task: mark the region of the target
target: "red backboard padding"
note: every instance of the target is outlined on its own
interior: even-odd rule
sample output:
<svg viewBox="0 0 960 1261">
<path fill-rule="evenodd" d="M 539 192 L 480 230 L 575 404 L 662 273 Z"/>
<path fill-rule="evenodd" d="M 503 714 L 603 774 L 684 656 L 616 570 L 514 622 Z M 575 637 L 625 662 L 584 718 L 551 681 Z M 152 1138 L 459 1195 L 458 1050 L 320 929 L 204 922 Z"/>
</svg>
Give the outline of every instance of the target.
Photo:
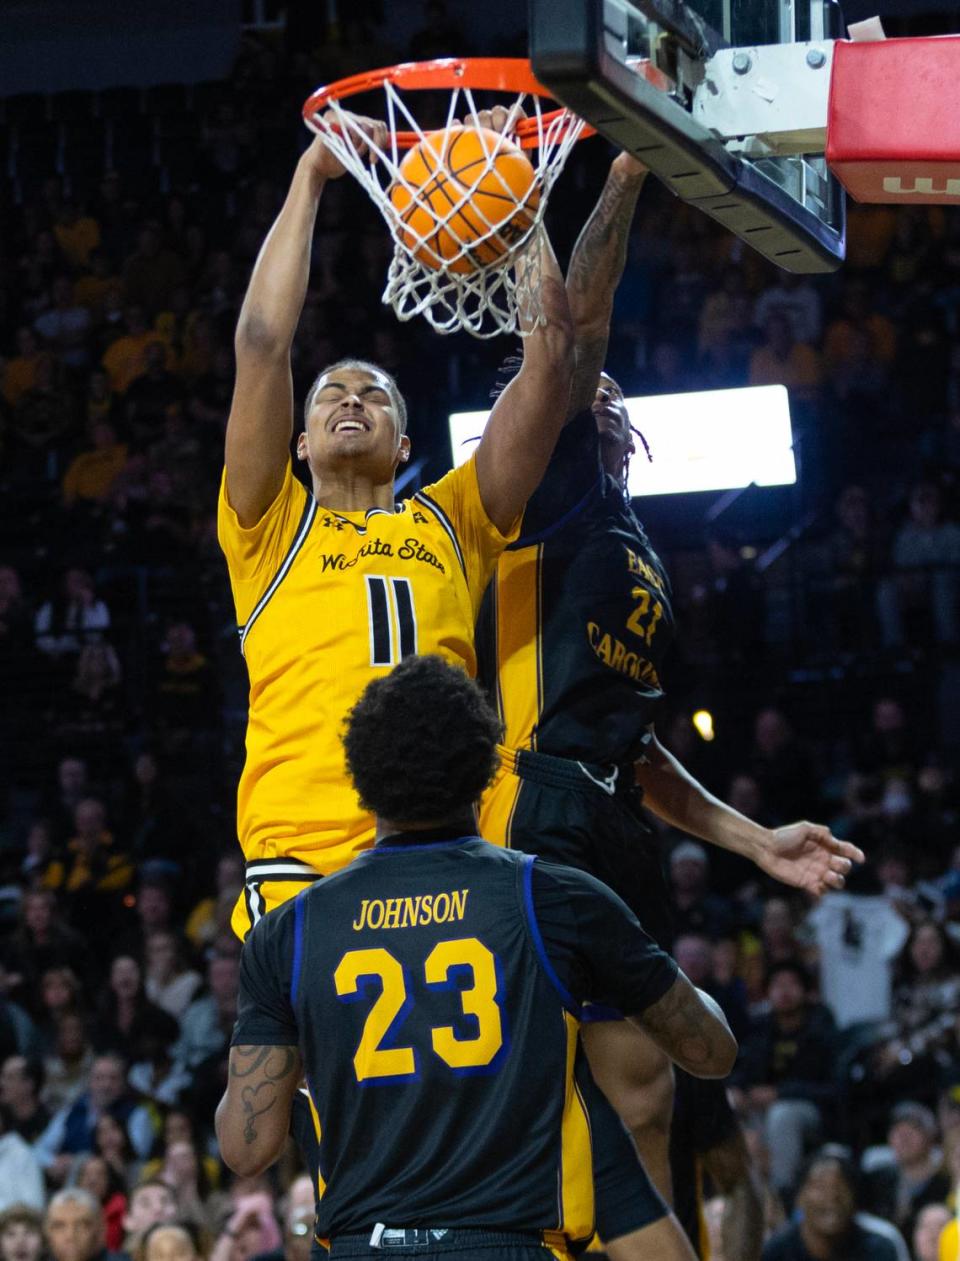
<svg viewBox="0 0 960 1261">
<path fill-rule="evenodd" d="M 830 169 L 856 201 L 898 204 L 960 204 L 960 36 L 906 38 L 872 42 L 836 41 L 829 97 L 826 154 Z"/>
</svg>

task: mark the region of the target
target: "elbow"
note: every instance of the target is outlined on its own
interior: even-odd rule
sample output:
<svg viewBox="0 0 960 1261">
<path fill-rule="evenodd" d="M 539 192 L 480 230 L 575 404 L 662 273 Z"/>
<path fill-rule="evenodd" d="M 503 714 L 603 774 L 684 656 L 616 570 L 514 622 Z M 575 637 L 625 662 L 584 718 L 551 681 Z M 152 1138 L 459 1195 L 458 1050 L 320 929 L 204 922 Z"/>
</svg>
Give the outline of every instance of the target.
<svg viewBox="0 0 960 1261">
<path fill-rule="evenodd" d="M 700 1071 L 697 1075 L 712 1079 L 719 1079 L 728 1077 L 735 1067 L 739 1049 L 736 1039 L 727 1027 L 718 1029 L 711 1045 L 711 1052 L 704 1070 Z"/>
<path fill-rule="evenodd" d="M 237 327 L 234 340 L 234 346 L 237 357 L 253 354 L 265 357 L 280 357 L 290 352 L 290 340 L 271 325 L 270 321 L 257 312 L 247 314 L 242 312 Z"/>
<path fill-rule="evenodd" d="M 239 1177 L 256 1177 L 262 1174 L 273 1164 L 275 1157 L 269 1158 L 257 1157 L 255 1153 L 237 1148 L 231 1148 L 220 1143 L 220 1148 L 222 1159 L 229 1169 Z"/>
</svg>

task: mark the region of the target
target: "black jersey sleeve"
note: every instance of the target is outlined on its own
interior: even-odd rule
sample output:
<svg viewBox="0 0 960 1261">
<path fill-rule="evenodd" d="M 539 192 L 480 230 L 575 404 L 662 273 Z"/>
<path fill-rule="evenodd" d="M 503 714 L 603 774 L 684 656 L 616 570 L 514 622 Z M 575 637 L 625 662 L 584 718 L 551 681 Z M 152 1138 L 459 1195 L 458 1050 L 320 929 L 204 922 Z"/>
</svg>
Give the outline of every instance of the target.
<svg viewBox="0 0 960 1261">
<path fill-rule="evenodd" d="M 551 531 L 582 508 L 592 493 L 598 493 L 602 480 L 598 431 L 592 411 L 585 410 L 573 418 L 562 431 L 542 481 L 529 499 L 523 515 L 520 536 L 510 547 L 515 548 L 529 545 L 542 535 Z"/>
<path fill-rule="evenodd" d="M 232 1038 L 232 1045 L 257 1045 L 266 1046 L 297 1045 L 299 1038 L 291 997 L 297 947 L 296 937 L 299 924 L 295 899 L 261 919 L 246 938 L 241 955 L 237 1018 Z"/>
<path fill-rule="evenodd" d="M 533 905 L 544 950 L 560 982 L 579 1005 L 589 1003 L 635 1016 L 660 999 L 674 982 L 678 971 L 676 962 L 649 937 L 627 905 L 605 884 L 584 872 L 537 859 L 533 864 L 532 881 Z"/>
</svg>

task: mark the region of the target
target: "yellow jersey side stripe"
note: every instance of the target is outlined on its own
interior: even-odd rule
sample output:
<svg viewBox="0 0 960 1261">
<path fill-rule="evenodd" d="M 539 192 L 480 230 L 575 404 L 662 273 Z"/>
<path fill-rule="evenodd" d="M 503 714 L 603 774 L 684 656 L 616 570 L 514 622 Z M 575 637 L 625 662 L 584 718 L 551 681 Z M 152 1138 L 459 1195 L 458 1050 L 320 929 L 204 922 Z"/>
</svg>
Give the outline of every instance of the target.
<svg viewBox="0 0 960 1261">
<path fill-rule="evenodd" d="M 308 534 L 317 512 L 317 502 L 311 493 L 305 491 L 307 498 L 299 529 L 278 571 L 244 625 L 239 628 L 241 653 L 243 653 L 246 639 L 252 627 L 286 576 L 295 558 L 302 546 Z"/>
<path fill-rule="evenodd" d="M 440 524 L 450 538 L 457 556 L 460 566 L 465 576 L 467 572 L 464 557 L 460 544 L 453 526 L 443 509 L 432 499 L 420 490 L 412 498 L 421 503 L 432 511 Z"/>
</svg>

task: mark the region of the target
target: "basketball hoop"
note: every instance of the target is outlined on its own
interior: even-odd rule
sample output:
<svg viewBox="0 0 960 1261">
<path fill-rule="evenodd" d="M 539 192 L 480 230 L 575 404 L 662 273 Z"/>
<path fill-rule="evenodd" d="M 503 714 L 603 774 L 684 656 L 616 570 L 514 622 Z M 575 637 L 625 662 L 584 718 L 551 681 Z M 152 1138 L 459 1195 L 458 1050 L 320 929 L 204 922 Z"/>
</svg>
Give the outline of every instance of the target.
<svg viewBox="0 0 960 1261">
<path fill-rule="evenodd" d="M 403 322 L 422 314 L 440 334 L 464 330 L 483 339 L 502 333 L 527 334 L 541 323 L 539 251 L 535 246 L 550 191 L 574 142 L 594 132 L 565 108 L 544 109 L 543 99 L 550 99 L 524 59 L 491 58 L 453 59 L 406 63 L 352 76 L 316 90 L 303 105 L 303 119 L 373 198 L 390 230 L 395 246 L 382 299 Z M 485 182 L 498 177 L 499 145 L 482 140 L 480 158 L 471 162 L 469 180 L 447 180 L 443 167 L 445 193 L 443 212 L 437 211 L 436 179 L 418 185 L 402 170 L 404 156 L 442 131 L 454 134 L 468 116 L 480 113 L 473 90 L 509 94 L 509 119 L 503 135 L 521 149 L 533 167 L 532 185 L 515 204 L 517 214 L 508 225 L 492 222 L 476 207 Z M 384 149 L 375 144 L 341 102 L 380 89 L 384 92 L 382 114 L 389 136 Z M 450 89 L 443 127 L 424 128 L 416 119 L 402 92 Z M 431 227 L 425 233 L 410 212 L 420 210 Z M 470 223 L 471 239 L 461 240 L 463 222 Z M 445 141 L 436 161 L 445 160 Z M 444 248 L 436 246 L 442 232 Z"/>
</svg>

